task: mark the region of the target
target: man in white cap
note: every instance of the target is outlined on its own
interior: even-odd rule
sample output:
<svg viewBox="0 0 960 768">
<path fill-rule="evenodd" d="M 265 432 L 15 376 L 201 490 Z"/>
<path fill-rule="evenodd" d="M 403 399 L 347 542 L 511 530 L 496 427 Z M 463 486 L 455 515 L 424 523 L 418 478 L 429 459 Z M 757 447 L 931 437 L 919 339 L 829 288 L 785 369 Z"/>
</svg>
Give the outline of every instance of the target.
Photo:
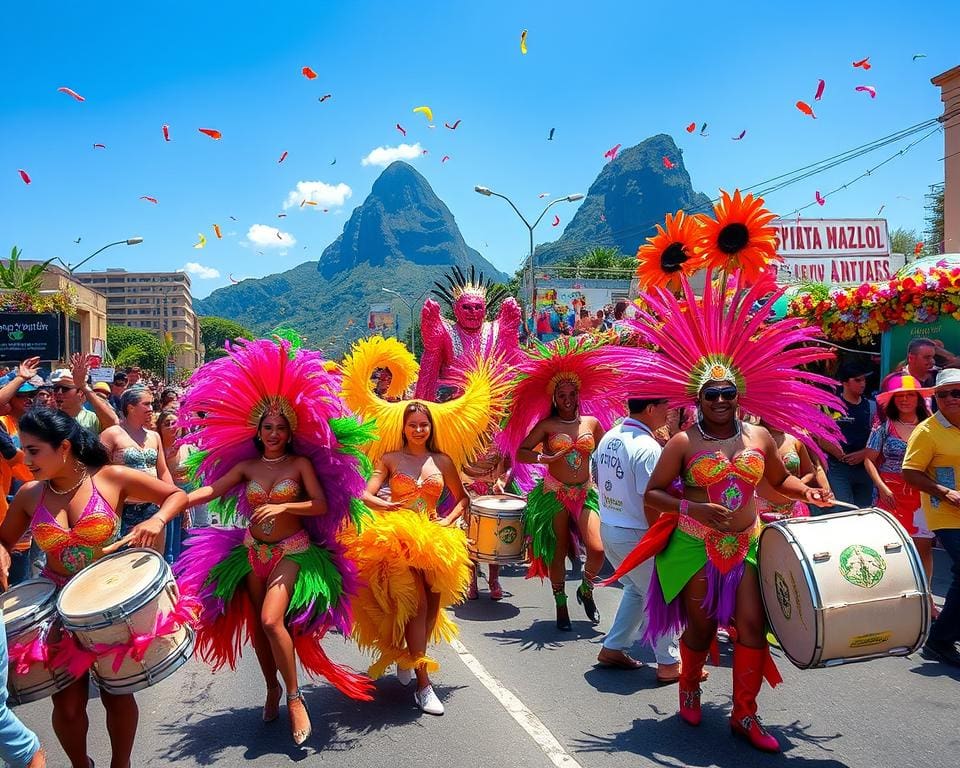
<svg viewBox="0 0 960 768">
<path fill-rule="evenodd" d="M 71 369 L 63 368 L 55 370 L 50 377 L 57 408 L 77 420 L 79 424 L 98 435 L 106 428 L 119 424 L 119 417 L 109 403 L 95 395 L 87 380 L 89 369 L 88 355 L 76 354 L 71 357 Z M 84 402 L 89 402 L 92 410 L 84 409 Z"/>
<path fill-rule="evenodd" d="M 934 623 L 924 648 L 925 655 L 951 665 L 960 667 L 960 651 L 957 644 L 960 639 L 960 489 L 960 373 L 960 369 L 948 368 L 940 371 L 935 380 L 935 397 L 940 410 L 915 428 L 909 440 L 902 467 L 903 479 L 920 491 L 927 525 L 937 536 L 952 563 L 952 579 L 942 611 Z"/>
</svg>

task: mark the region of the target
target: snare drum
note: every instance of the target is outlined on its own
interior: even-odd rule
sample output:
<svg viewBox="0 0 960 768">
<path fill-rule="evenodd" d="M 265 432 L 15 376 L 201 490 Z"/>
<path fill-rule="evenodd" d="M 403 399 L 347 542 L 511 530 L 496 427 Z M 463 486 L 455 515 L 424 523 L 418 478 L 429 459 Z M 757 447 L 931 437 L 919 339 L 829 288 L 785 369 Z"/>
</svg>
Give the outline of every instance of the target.
<svg viewBox="0 0 960 768">
<path fill-rule="evenodd" d="M 179 593 L 170 568 L 160 555 L 149 549 L 129 549 L 105 557 L 82 570 L 63 588 L 57 601 L 57 608 L 65 627 L 73 633 L 81 645 L 98 656 L 93 668 L 100 687 L 113 695 L 133 693 L 163 680 L 182 666 L 193 655 L 194 631 L 185 623 L 177 623 L 159 635 L 155 629 L 174 611 L 179 599 Z"/>
<path fill-rule="evenodd" d="M 765 613 L 786 655 L 797 667 L 804 669 L 913 653 L 924 643 L 930 626 L 930 592 L 918 553 L 908 534 L 892 515 L 880 509 L 863 509 L 816 517 L 779 521 L 764 528 L 759 541 L 758 563 Z"/>
<path fill-rule="evenodd" d="M 467 537 L 473 543 L 468 546 L 472 558 L 477 561 L 487 563 L 521 563 L 525 561 L 525 541 L 523 519 L 526 503 L 522 497 L 511 495 L 485 495 L 472 498 Z"/>
<path fill-rule="evenodd" d="M 19 704 L 35 701 L 51 695 L 64 689 L 75 680 L 63 670 L 54 670 L 41 661 L 23 661 L 30 666 L 23 672 L 18 672 L 18 666 L 23 669 L 23 664 L 18 663 L 18 657 L 36 642 L 46 645 L 51 631 L 55 634 L 59 631 L 59 619 L 56 612 L 56 585 L 50 580 L 41 578 L 26 581 L 14 586 L 0 597 L 0 607 L 3 613 L 9 661 L 8 678 L 8 690 L 11 700 Z"/>
</svg>

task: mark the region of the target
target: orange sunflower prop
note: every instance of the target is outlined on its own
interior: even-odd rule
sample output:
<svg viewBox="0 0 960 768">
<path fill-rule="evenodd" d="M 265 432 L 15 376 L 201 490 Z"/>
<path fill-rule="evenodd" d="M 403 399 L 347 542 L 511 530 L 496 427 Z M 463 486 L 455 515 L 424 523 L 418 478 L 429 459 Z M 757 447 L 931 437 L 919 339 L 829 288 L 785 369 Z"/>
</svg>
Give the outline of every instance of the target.
<svg viewBox="0 0 960 768">
<path fill-rule="evenodd" d="M 649 292 L 656 288 L 662 288 L 675 292 L 681 288 L 680 275 L 684 274 L 689 278 L 700 266 L 695 258 L 697 241 L 699 237 L 700 217 L 687 215 L 681 210 L 674 215 L 667 214 L 664 227 L 657 225 L 657 234 L 653 237 L 647 238 L 647 243 L 639 248 L 637 254 L 638 265 L 636 274 L 641 292 Z"/>
<path fill-rule="evenodd" d="M 740 269 L 746 284 L 753 284 L 766 275 L 768 265 L 782 260 L 776 251 L 775 228 L 767 225 L 776 217 L 763 207 L 764 199 L 748 194 L 742 197 L 739 189 L 731 196 L 721 189 L 721 198 L 714 208 L 714 218 L 705 218 L 700 222 L 699 237 L 696 244 L 698 251 L 698 267 L 731 273 Z"/>
</svg>

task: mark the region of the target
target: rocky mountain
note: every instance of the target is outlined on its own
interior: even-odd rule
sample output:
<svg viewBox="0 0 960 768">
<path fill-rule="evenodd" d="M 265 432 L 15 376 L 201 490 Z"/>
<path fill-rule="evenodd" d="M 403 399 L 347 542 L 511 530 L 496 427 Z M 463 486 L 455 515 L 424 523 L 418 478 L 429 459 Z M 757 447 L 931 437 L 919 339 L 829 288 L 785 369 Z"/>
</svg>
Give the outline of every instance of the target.
<svg viewBox="0 0 960 768">
<path fill-rule="evenodd" d="M 228 317 L 262 333 L 281 323 L 291 324 L 308 337 L 309 343 L 345 352 L 347 342 L 366 333 L 364 313 L 370 304 L 387 303 L 393 298 L 380 289 L 387 286 L 412 300 L 421 295 L 452 265 L 479 270 L 501 282 L 509 279 L 475 250 L 467 246 L 449 209 L 436 195 L 425 178 L 407 163 L 394 162 L 378 177 L 365 201 L 353 211 L 340 236 L 324 250 L 319 261 L 305 262 L 284 273 L 249 280 L 214 291 L 208 298 L 194 302 L 198 314 Z M 402 329 L 408 327 L 409 315 L 398 301 Z"/>
<path fill-rule="evenodd" d="M 617 246 L 624 254 L 633 255 L 646 238 L 655 232 L 654 225 L 663 221 L 665 214 L 682 209 L 702 213 L 710 208 L 709 197 L 693 189 L 681 152 L 670 136 L 660 134 L 649 138 L 637 145 L 620 151 L 615 159 L 606 164 L 589 189 L 585 199 L 559 239 L 536 248 L 537 263 L 541 265 L 557 262 L 579 254 L 595 246 Z M 664 158 L 674 167 L 668 168 Z"/>
</svg>

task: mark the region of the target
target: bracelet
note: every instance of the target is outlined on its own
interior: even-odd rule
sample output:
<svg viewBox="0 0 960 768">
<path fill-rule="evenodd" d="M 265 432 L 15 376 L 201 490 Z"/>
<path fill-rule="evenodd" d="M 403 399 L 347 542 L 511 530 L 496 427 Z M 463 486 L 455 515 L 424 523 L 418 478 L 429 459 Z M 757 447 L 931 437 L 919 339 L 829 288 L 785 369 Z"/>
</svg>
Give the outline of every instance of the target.
<svg viewBox="0 0 960 768">
<path fill-rule="evenodd" d="M 685 499 L 681 499 L 679 506 L 679 514 L 682 516 L 688 516 L 689 502 Z"/>
<path fill-rule="evenodd" d="M 538 452 L 536 455 L 536 461 L 538 464 L 542 463 L 543 455 L 543 454 Z"/>
</svg>

